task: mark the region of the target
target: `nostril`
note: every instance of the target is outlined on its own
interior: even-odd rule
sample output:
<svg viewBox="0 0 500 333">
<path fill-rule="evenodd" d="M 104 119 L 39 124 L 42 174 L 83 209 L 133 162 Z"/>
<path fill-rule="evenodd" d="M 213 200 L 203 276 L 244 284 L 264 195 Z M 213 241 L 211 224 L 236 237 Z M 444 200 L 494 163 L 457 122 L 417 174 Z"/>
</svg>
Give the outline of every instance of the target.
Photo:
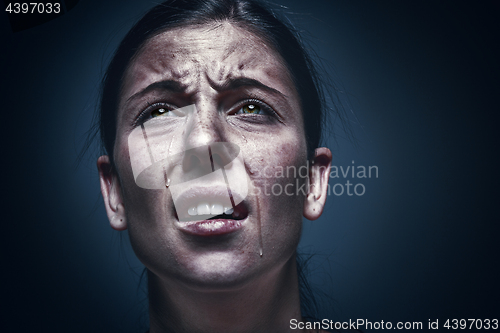
<svg viewBox="0 0 500 333">
<path fill-rule="evenodd" d="M 192 156 L 188 159 L 188 169 L 199 168 L 201 164 L 201 162 L 198 156 L 194 155 L 190 155 Z"/>
<path fill-rule="evenodd" d="M 237 157 L 239 153 L 239 147 L 235 144 L 227 142 L 219 142 L 210 144 L 210 152 L 214 166 L 215 170 L 222 168 L 233 161 Z"/>
<path fill-rule="evenodd" d="M 216 153 L 211 155 L 212 159 L 213 159 L 214 169 L 218 169 L 225 165 L 224 164 L 222 157 L 218 154 L 217 155 Z"/>
<path fill-rule="evenodd" d="M 199 168 L 200 164 L 200 162 L 199 158 L 195 155 L 190 155 L 183 159 L 183 169 L 186 170 L 192 170 L 196 168 Z"/>
</svg>

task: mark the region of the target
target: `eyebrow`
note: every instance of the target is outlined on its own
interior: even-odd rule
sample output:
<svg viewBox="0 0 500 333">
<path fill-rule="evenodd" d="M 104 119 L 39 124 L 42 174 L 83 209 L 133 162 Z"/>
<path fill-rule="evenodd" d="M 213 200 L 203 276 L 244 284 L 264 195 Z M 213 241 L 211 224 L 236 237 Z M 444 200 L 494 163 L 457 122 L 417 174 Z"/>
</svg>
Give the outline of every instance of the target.
<svg viewBox="0 0 500 333">
<path fill-rule="evenodd" d="M 238 77 L 236 78 L 232 78 L 228 80 L 222 84 L 218 84 L 214 82 L 208 78 L 209 83 L 215 90 L 220 91 L 226 91 L 235 90 L 242 87 L 256 87 L 271 93 L 277 94 L 285 98 L 285 95 L 279 91 L 262 83 L 259 81 L 254 79 L 243 77 Z"/>
<path fill-rule="evenodd" d="M 228 80 L 222 84 L 218 84 L 208 78 L 209 83 L 215 90 L 219 91 L 225 91 L 236 90 L 242 87 L 256 87 L 271 93 L 277 94 L 283 97 L 287 97 L 284 94 L 277 90 L 264 84 L 257 80 L 249 78 L 241 77 L 236 78 L 232 78 Z M 127 102 L 130 102 L 131 100 L 139 98 L 153 91 L 158 90 L 167 91 L 171 91 L 175 93 L 181 93 L 185 91 L 186 87 L 177 81 L 173 80 L 164 80 L 162 81 L 154 82 L 142 90 L 134 94 L 127 99 Z"/>
<path fill-rule="evenodd" d="M 180 93 L 185 91 L 186 87 L 177 81 L 173 80 L 164 80 L 162 81 L 154 82 L 142 90 L 134 94 L 127 99 L 127 102 L 131 101 L 131 100 L 139 98 L 151 92 L 156 90 L 169 91 Z"/>
</svg>

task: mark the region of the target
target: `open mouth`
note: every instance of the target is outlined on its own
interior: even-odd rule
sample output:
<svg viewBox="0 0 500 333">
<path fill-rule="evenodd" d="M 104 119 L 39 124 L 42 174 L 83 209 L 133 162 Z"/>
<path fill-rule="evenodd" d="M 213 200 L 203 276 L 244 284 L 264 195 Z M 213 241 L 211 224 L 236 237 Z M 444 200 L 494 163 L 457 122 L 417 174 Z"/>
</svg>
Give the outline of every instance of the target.
<svg viewBox="0 0 500 333">
<path fill-rule="evenodd" d="M 173 205 L 176 221 L 175 225 L 181 230 L 187 233 L 202 236 L 207 236 L 225 234 L 235 231 L 242 227 L 249 214 L 249 206 L 245 199 L 247 193 L 241 189 L 241 184 L 231 186 L 228 182 L 221 182 L 201 183 L 196 179 L 194 184 L 185 183 L 170 187 L 172 195 Z"/>
<path fill-rule="evenodd" d="M 180 219 L 176 209 L 175 212 L 175 216 L 178 221 L 182 223 L 183 222 L 202 221 L 223 219 L 228 220 L 241 220 L 245 219 L 248 215 L 248 209 L 245 203 L 243 201 L 234 207 L 227 206 L 225 207 L 220 204 L 210 204 L 203 202 L 195 206 L 191 206 L 191 207 L 187 209 L 187 215 L 185 211 Z"/>
<path fill-rule="evenodd" d="M 221 214 L 215 215 L 209 214 L 191 215 L 187 218 L 179 219 L 176 212 L 176 216 L 178 220 L 177 225 L 181 230 L 189 234 L 199 236 L 214 236 L 228 234 L 236 231 L 243 227 L 244 221 L 248 216 L 249 212 L 247 206 L 243 201 L 233 208 L 229 208 Z M 205 203 L 202 203 L 201 212 L 204 213 L 206 209 Z"/>
</svg>

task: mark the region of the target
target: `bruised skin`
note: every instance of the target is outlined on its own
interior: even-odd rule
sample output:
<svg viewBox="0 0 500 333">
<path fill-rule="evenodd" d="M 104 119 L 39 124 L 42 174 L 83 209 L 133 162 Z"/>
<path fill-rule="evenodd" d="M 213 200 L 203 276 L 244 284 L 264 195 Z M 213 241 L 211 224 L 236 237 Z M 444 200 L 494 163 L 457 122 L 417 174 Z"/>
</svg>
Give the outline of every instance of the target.
<svg viewBox="0 0 500 333">
<path fill-rule="evenodd" d="M 304 197 L 300 195 L 289 196 L 257 195 L 258 189 L 250 190 L 246 202 L 249 212 L 243 228 L 216 241 L 207 242 L 185 235 L 177 229 L 173 203 L 168 190 L 147 190 L 139 188 L 134 181 L 129 161 L 127 139 L 139 114 L 150 104 L 164 102 L 179 108 L 192 104 L 196 105 L 195 124 L 188 137 L 174 136 L 172 145 L 177 152 L 185 147 L 196 147 L 216 142 L 231 142 L 240 146 L 251 183 L 263 192 L 276 182 L 283 185 L 295 183 L 295 179 L 283 177 L 261 177 L 257 179 L 252 175 L 266 168 L 266 175 L 273 175 L 289 166 L 298 167 L 306 163 L 306 146 L 300 102 L 289 74 L 280 57 L 258 37 L 228 23 L 170 30 L 150 39 L 142 48 L 129 67 L 124 77 L 118 119 L 114 158 L 120 180 L 122 196 L 131 242 L 138 257 L 154 274 L 163 279 L 181 281 L 192 288 L 223 290 L 237 288 L 256 276 L 276 271 L 291 259 L 299 240 Z M 277 116 L 227 114 L 241 101 L 251 98 L 262 101 L 276 111 Z M 272 89 L 267 89 L 253 84 L 227 89 L 227 83 L 233 78 L 246 78 L 255 80 Z M 175 90 L 156 89 L 140 94 L 144 89 L 154 83 L 166 80 L 175 81 L 178 85 Z M 262 224 L 263 257 L 259 257 L 259 237 L 258 218 Z"/>
</svg>

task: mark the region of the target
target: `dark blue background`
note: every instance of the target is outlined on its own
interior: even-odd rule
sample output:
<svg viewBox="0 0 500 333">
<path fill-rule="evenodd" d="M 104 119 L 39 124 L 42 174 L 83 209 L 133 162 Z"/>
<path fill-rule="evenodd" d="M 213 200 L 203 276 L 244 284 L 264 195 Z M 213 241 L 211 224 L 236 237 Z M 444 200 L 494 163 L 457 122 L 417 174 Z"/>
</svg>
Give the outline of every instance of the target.
<svg viewBox="0 0 500 333">
<path fill-rule="evenodd" d="M 311 264 L 311 282 L 333 299 L 333 311 L 324 305 L 326 319 L 341 320 L 364 318 L 373 321 L 423 321 L 452 318 L 499 318 L 499 214 L 498 139 L 499 103 L 498 28 L 499 6 L 493 2 L 469 2 L 329 1 L 309 0 L 305 2 L 283 0 L 293 19 L 328 65 L 328 73 L 339 85 L 339 95 L 349 112 L 356 141 L 348 140 L 336 129 L 337 141 L 329 140 L 328 145 L 334 152 L 334 166 L 378 165 L 379 178 L 364 180 L 365 196 L 331 196 L 323 217 L 316 222 L 305 222 L 301 251 L 317 254 Z M 79 165 L 75 162 L 92 120 L 99 82 L 110 55 L 124 33 L 154 2 L 81 0 L 72 10 L 57 19 L 25 31 L 11 33 L 6 14 L 0 14 L 0 46 L 2 131 L 2 251 L 2 332 L 142 332 L 147 322 L 145 295 L 138 283 L 141 266 L 133 254 L 125 234 L 111 230 L 102 205 L 95 165 L 97 151 L 89 153 Z"/>
</svg>

